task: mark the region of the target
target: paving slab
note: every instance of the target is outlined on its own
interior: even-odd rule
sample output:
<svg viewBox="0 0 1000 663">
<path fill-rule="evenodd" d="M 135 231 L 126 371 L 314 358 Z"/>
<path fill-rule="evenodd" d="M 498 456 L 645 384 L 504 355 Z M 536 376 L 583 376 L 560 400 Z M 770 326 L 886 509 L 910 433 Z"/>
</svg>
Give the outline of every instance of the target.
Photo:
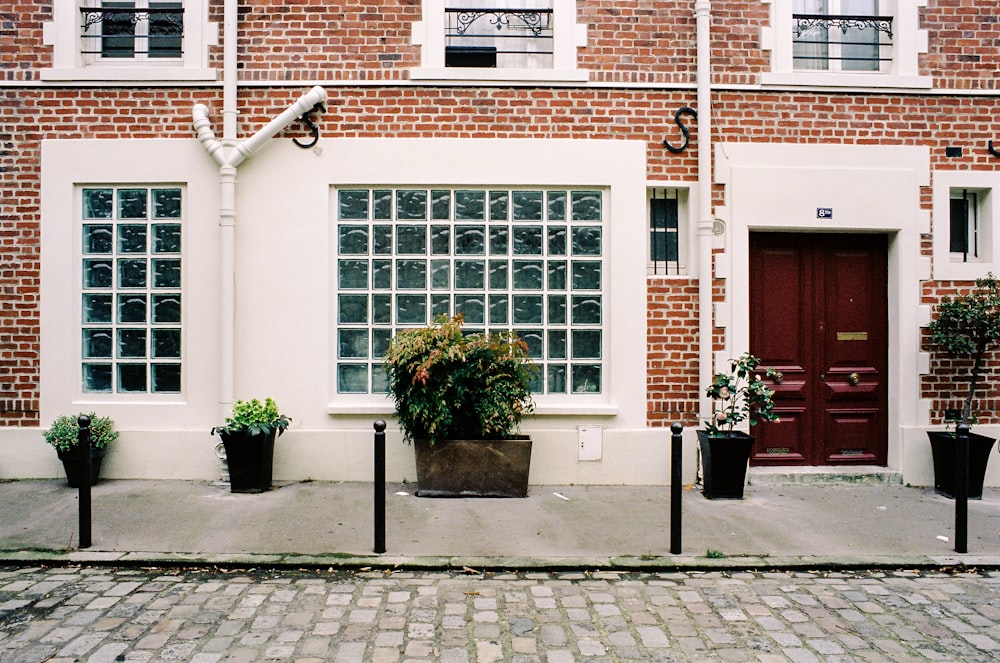
<svg viewBox="0 0 1000 663">
<path fill-rule="evenodd" d="M 92 489 L 92 546 L 78 549 L 78 491 L 55 479 L 0 482 L 0 560 L 19 562 L 43 560 L 245 564 L 285 564 L 535 567 L 603 566 L 629 568 L 699 565 L 705 567 L 811 564 L 862 566 L 876 564 L 992 564 L 1000 562 L 1000 490 L 987 488 L 982 500 L 969 501 L 968 553 L 954 551 L 955 503 L 931 490 L 888 484 L 809 484 L 748 486 L 745 500 L 708 500 L 692 488 L 682 494 L 681 555 L 671 555 L 670 488 L 662 486 L 531 486 L 527 499 L 416 498 L 412 483 L 386 486 L 386 554 L 374 554 L 374 490 L 371 484 L 316 482 L 284 483 L 262 494 L 232 494 L 226 484 L 194 481 L 105 480 Z"/>
</svg>

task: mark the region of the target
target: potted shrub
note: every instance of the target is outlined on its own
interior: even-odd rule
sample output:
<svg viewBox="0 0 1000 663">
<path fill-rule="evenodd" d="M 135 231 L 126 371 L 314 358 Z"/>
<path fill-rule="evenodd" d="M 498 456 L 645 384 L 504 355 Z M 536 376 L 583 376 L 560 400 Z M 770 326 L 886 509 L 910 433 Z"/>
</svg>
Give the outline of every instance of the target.
<svg viewBox="0 0 1000 663">
<path fill-rule="evenodd" d="M 1000 339 L 1000 284 L 990 272 L 987 276 L 976 280 L 975 287 L 970 293 L 953 298 L 945 296 L 937 306 L 937 316 L 928 327 L 931 343 L 941 349 L 951 358 L 963 360 L 962 369 L 971 362 L 967 379 L 968 387 L 960 413 L 952 422 L 961 425 L 968 425 L 972 422 L 971 409 L 986 354 L 991 351 Z M 955 431 L 928 431 L 933 457 L 936 492 L 949 497 L 954 495 L 955 461 Z M 995 440 L 986 436 L 969 433 L 969 498 L 981 498 L 987 463 Z"/>
<path fill-rule="evenodd" d="M 716 374 L 706 392 L 720 406 L 713 410 L 713 418 L 706 422 L 705 429 L 697 431 L 699 439 L 703 472 L 703 493 L 709 499 L 743 499 L 747 467 L 754 440 L 748 433 L 735 429 L 736 425 L 746 420 L 751 427 L 762 421 L 778 421 L 773 409 L 773 391 L 768 388 L 757 371 L 761 361 L 748 352 L 736 359 L 730 359 L 730 372 Z M 773 368 L 764 372 L 769 377 L 773 375 Z"/>
<path fill-rule="evenodd" d="M 80 415 L 65 415 L 58 417 L 44 434 L 45 440 L 55 448 L 58 456 L 63 464 L 69 486 L 77 488 L 84 483 L 83 468 L 79 462 L 78 445 L 80 428 L 78 422 Z M 91 454 L 90 486 L 95 485 L 99 479 L 101 466 L 107 444 L 117 439 L 118 434 L 111 419 L 107 417 L 99 417 L 94 413 L 90 413 Z"/>
<path fill-rule="evenodd" d="M 395 403 L 395 411 L 406 440 L 414 444 L 417 466 L 418 496 L 475 496 L 526 497 L 531 448 L 530 438 L 514 434 L 523 415 L 532 410 L 530 386 L 533 369 L 524 342 L 511 335 L 464 334 L 462 327 L 463 321 L 460 315 L 450 319 L 443 317 L 428 327 L 402 331 L 393 338 L 384 359 L 390 394 Z"/>
<path fill-rule="evenodd" d="M 281 414 L 274 400 L 269 397 L 262 402 L 258 399 L 234 401 L 231 416 L 227 417 L 225 424 L 212 428 L 212 433 L 220 436 L 225 449 L 232 493 L 258 493 L 268 490 L 272 482 L 274 440 L 285 431 L 291 422 L 290 418 Z"/>
</svg>

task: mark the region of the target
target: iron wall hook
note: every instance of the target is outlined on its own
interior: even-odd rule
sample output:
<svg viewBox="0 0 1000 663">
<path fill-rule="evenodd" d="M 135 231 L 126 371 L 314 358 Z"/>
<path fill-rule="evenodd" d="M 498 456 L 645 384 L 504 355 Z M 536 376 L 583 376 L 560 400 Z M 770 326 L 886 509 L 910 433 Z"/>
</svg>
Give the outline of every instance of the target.
<svg viewBox="0 0 1000 663">
<path fill-rule="evenodd" d="M 992 155 L 996 157 L 1000 157 L 1000 150 L 995 149 L 993 140 L 988 140 L 988 150 Z"/>
<path fill-rule="evenodd" d="M 319 139 L 319 127 L 310 119 L 310 114 L 319 111 L 325 111 L 325 106 L 321 103 L 317 103 L 313 108 L 302 115 L 299 119 L 305 123 L 310 130 L 313 138 L 311 142 L 307 143 L 302 142 L 295 138 L 292 139 L 295 144 L 301 148 L 307 149 L 317 144 Z"/>
<path fill-rule="evenodd" d="M 681 120 L 682 116 L 689 115 L 697 120 L 697 111 L 689 107 L 685 106 L 677 110 L 674 117 L 674 121 L 680 129 L 683 136 L 683 143 L 678 147 L 673 146 L 666 140 L 663 141 L 663 146 L 672 153 L 679 153 L 683 151 L 688 147 L 690 140 L 690 133 L 688 128 Z"/>
</svg>

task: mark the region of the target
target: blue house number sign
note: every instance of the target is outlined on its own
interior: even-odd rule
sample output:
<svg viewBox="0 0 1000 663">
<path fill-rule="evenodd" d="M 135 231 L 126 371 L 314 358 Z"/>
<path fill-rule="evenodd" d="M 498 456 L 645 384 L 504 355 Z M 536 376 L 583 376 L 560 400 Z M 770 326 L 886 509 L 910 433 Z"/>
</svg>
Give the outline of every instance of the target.
<svg viewBox="0 0 1000 663">
<path fill-rule="evenodd" d="M 817 208 L 817 219 L 833 219 L 833 208 Z"/>
</svg>

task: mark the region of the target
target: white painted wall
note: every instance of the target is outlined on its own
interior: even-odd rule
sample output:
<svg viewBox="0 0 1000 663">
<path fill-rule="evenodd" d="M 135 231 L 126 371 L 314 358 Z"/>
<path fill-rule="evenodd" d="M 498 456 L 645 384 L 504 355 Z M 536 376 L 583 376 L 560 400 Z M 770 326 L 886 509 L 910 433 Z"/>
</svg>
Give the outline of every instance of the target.
<svg viewBox="0 0 1000 663">
<path fill-rule="evenodd" d="M 728 144 L 718 145 L 716 181 L 726 185 L 726 206 L 716 213 L 727 222 L 726 232 L 717 242 L 726 252 L 717 258 L 716 268 L 726 280 L 726 300 L 716 311 L 727 328 L 728 349 L 717 358 L 717 364 L 749 346 L 748 242 L 750 230 L 881 232 L 889 235 L 888 369 L 889 467 L 903 472 L 904 481 L 915 485 L 934 484 L 927 439 L 928 409 L 919 396 L 919 376 L 927 371 L 928 359 L 920 349 L 920 329 L 929 319 L 929 308 L 920 304 L 920 282 L 931 277 L 930 260 L 920 256 L 920 234 L 930 232 L 929 215 L 919 207 L 921 188 L 930 185 L 929 152 L 924 147 L 767 144 Z M 816 218 L 819 207 L 834 209 L 833 219 Z M 1000 472 L 994 467 L 987 482 L 998 482 Z"/>
<path fill-rule="evenodd" d="M 339 185 L 516 186 L 576 186 L 605 188 L 608 263 L 605 318 L 609 352 L 605 394 L 585 397 L 543 397 L 521 427 L 535 439 L 532 483 L 664 484 L 669 481 L 669 430 L 646 428 L 646 239 L 645 144 L 637 141 L 360 139 L 321 141 L 316 149 L 302 150 L 287 140 L 272 140 L 240 168 L 237 187 L 236 270 L 236 398 L 273 396 L 294 424 L 275 446 L 275 479 L 370 480 L 372 471 L 372 423 L 377 417 L 389 420 L 388 479 L 415 479 L 413 457 L 391 420 L 392 404 L 384 397 L 337 396 L 332 382 L 334 341 L 331 189 Z M 219 330 L 218 171 L 195 139 L 170 141 L 64 140 L 43 143 L 42 267 L 42 425 L 61 414 L 94 410 L 115 420 L 122 436 L 110 449 L 105 462 L 105 477 L 218 479 L 220 468 L 209 431 L 217 422 Z M 81 393 L 79 371 L 80 185 L 131 184 L 179 184 L 185 189 L 183 274 L 184 394 L 179 397 L 107 397 Z M 0 477 L 59 476 L 62 470 L 37 430 L 0 438 L 1 457 L 19 459 L 0 464 Z M 577 461 L 578 425 L 604 427 L 602 460 Z M 685 435 L 685 483 L 695 481 L 693 430 Z"/>
<path fill-rule="evenodd" d="M 332 285 L 331 187 L 342 185 L 512 186 L 533 185 L 600 187 L 606 189 L 610 286 L 606 316 L 610 353 L 607 394 L 589 399 L 538 399 L 538 410 L 521 427 L 534 438 L 533 484 L 666 484 L 669 480 L 669 430 L 646 428 L 646 282 L 645 145 L 641 142 L 387 139 L 321 140 L 317 149 L 303 150 L 276 138 L 240 168 L 237 193 L 237 277 L 236 397 L 274 396 L 294 423 L 275 448 L 275 478 L 368 481 L 372 470 L 372 421 L 381 416 L 389 420 L 388 479 L 396 481 L 415 478 L 412 454 L 391 422 L 391 404 L 383 398 L 336 397 L 332 382 Z M 106 458 L 106 477 L 218 479 L 220 468 L 209 431 L 217 423 L 219 330 L 218 170 L 196 140 L 45 140 L 42 153 L 42 426 L 61 414 L 92 410 L 114 418 L 122 434 Z M 929 184 L 929 156 L 925 148 L 724 144 L 718 147 L 716 180 L 726 185 L 726 205 L 714 211 L 727 230 L 714 241 L 726 252 L 716 256 L 717 275 L 727 279 L 727 300 L 716 307 L 716 323 L 728 328 L 729 345 L 719 358 L 726 359 L 748 344 L 747 242 L 750 229 L 877 231 L 890 234 L 890 431 L 889 464 L 914 485 L 929 484 L 930 468 L 926 404 L 918 400 L 918 376 L 926 371 L 927 357 L 919 352 L 919 327 L 929 319 L 929 308 L 919 305 L 919 281 L 930 277 L 929 261 L 919 257 L 919 234 L 929 232 L 929 216 L 919 208 L 919 188 Z M 185 190 L 183 275 L 185 382 L 183 397 L 121 399 L 81 394 L 79 370 L 79 185 L 128 184 L 180 184 Z M 0 478 L 61 476 L 61 468 L 38 429 L 10 429 L 0 432 Z M 601 461 L 577 461 L 577 425 L 603 426 L 604 441 Z M 695 479 L 695 432 L 686 430 L 684 483 Z M 815 219 L 818 206 L 835 208 L 833 222 Z M 1000 486 L 1000 464 L 993 463 L 986 484 Z"/>
</svg>

